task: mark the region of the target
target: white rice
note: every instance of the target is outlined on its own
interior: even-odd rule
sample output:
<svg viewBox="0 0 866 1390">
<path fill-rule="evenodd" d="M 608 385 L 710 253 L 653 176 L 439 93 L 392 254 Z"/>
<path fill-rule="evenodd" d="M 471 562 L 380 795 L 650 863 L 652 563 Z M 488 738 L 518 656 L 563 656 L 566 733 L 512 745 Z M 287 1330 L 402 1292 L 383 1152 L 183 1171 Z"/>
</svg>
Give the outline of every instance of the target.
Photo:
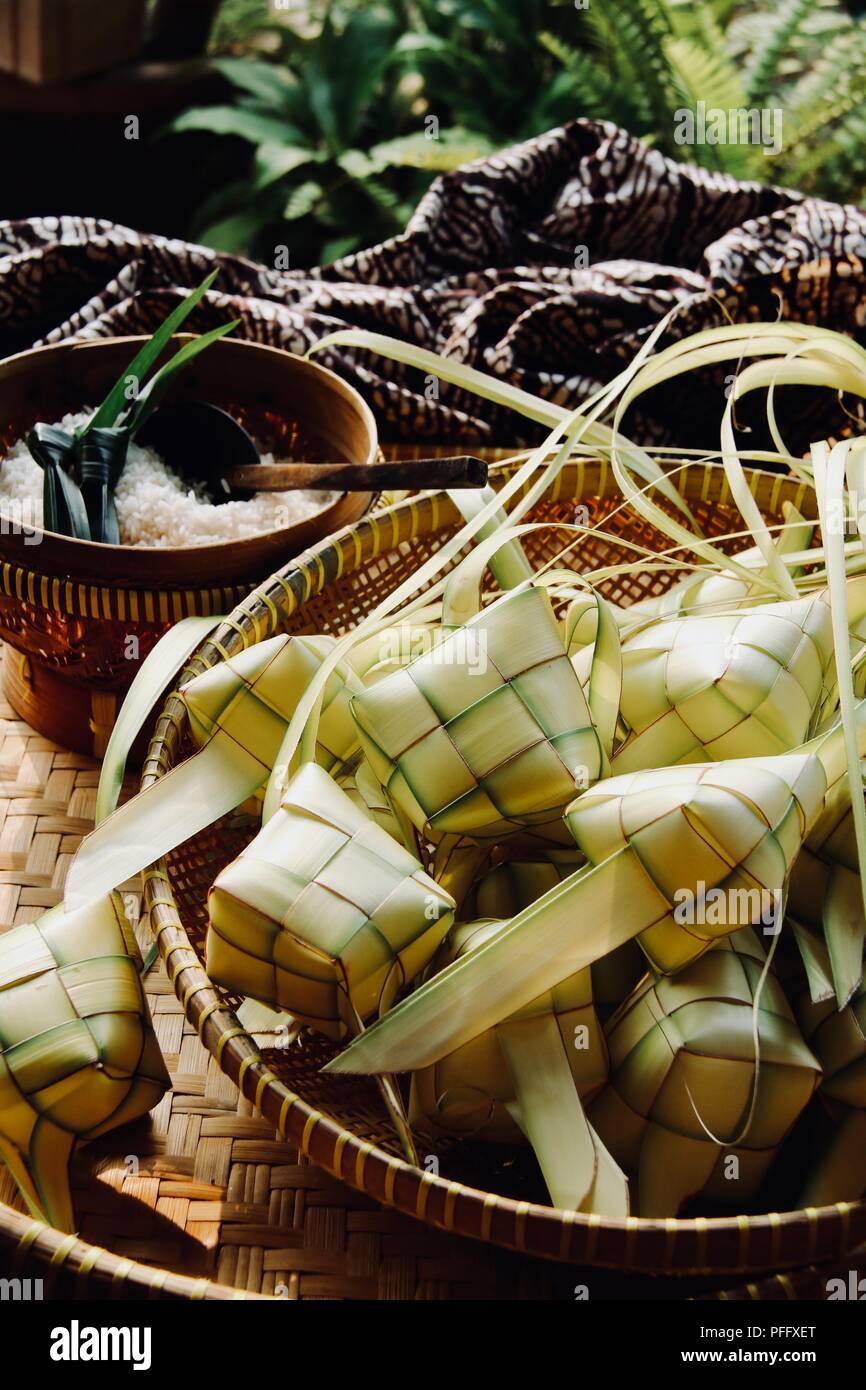
<svg viewBox="0 0 866 1390">
<path fill-rule="evenodd" d="M 131 442 L 126 464 L 114 494 L 122 545 L 150 547 L 194 547 L 247 538 L 287 527 L 311 516 L 336 500 L 340 493 L 308 490 L 260 493 L 247 500 L 215 505 L 205 499 L 203 485 L 191 486 L 164 463 L 157 451 Z M 41 530 L 43 472 L 30 454 L 24 441 L 18 440 L 0 462 L 0 516 Z M 71 434 L 91 417 L 92 410 L 67 415 L 57 424 Z M 260 455 L 264 464 L 278 462 L 270 452 Z"/>
</svg>

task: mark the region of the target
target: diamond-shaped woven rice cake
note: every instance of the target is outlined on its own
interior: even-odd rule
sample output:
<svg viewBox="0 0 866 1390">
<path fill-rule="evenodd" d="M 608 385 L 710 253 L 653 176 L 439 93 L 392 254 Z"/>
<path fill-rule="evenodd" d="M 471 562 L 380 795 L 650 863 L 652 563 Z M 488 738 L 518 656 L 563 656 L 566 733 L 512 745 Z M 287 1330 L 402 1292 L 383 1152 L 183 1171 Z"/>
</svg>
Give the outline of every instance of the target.
<svg viewBox="0 0 866 1390">
<path fill-rule="evenodd" d="M 527 826 L 556 822 L 577 788 L 592 784 L 602 772 L 603 754 L 580 683 L 568 658 L 549 599 L 540 588 L 530 587 L 505 596 L 454 632 L 437 647 L 353 698 L 351 706 L 368 760 L 380 782 L 417 827 L 427 833 L 450 832 L 485 837 L 501 837 Z"/>
<path fill-rule="evenodd" d="M 829 604 L 820 596 L 761 605 L 741 613 L 679 617 L 653 623 L 623 641 L 623 681 L 621 715 L 631 733 L 612 761 L 614 773 L 673 763 L 765 755 L 784 752 L 805 742 L 834 657 Z"/>
<path fill-rule="evenodd" d="M 425 968 L 453 921 L 453 900 L 425 873 L 419 862 L 368 816 L 319 766 L 306 763 L 291 779 L 279 809 L 242 854 L 219 874 L 209 894 L 210 923 L 207 940 L 207 964 L 210 977 L 228 989 L 284 1010 L 335 1039 L 355 1030 L 355 1014 L 363 1020 L 388 1007 L 399 990 Z"/>
<path fill-rule="evenodd" d="M 70 913 L 59 908 L 0 937 L 0 1149 L 31 1208 L 65 1230 L 72 1230 L 72 1211 L 66 1167 L 75 1138 L 92 1138 L 151 1110 L 170 1084 L 153 1031 L 139 976 L 140 957 L 119 896 L 114 894 Z"/>
<path fill-rule="evenodd" d="M 180 691 L 188 710 L 190 730 L 198 745 L 204 745 L 216 735 L 230 739 L 263 763 L 263 781 L 278 755 L 285 731 L 298 703 L 335 641 L 327 636 L 293 636 L 282 634 L 264 641 L 221 662 L 189 681 Z M 317 760 L 328 769 L 350 757 L 357 747 L 357 736 L 349 709 L 350 692 L 360 683 L 343 663 L 331 675 L 324 689 L 317 739 Z"/>
</svg>

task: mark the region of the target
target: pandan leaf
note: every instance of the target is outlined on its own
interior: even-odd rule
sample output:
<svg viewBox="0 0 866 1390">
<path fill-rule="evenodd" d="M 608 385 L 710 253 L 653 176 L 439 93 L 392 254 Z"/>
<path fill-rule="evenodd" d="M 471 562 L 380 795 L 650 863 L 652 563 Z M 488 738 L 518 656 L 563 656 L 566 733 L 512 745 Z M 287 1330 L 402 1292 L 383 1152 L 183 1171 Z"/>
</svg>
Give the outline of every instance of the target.
<svg viewBox="0 0 866 1390">
<path fill-rule="evenodd" d="M 43 524 L 45 529 L 77 539 L 90 540 L 90 528 L 86 508 L 78 485 L 67 470 L 75 451 L 75 439 L 65 431 L 52 425 L 37 424 L 27 437 L 26 441 L 29 452 L 43 470 Z"/>
<path fill-rule="evenodd" d="M 130 439 L 128 430 L 115 428 L 94 428 L 78 444 L 76 461 L 81 494 L 87 512 L 91 541 L 116 545 L 121 542 L 113 493 L 125 465 Z"/>
<path fill-rule="evenodd" d="M 216 268 L 205 279 L 199 287 L 191 292 L 172 312 L 153 334 L 132 361 L 105 400 L 79 434 L 79 439 L 83 439 L 94 428 L 110 428 L 116 425 L 119 418 L 128 407 L 128 385 L 131 377 L 140 385 L 172 337 L 212 285 L 218 273 Z"/>
<path fill-rule="evenodd" d="M 140 429 L 157 405 L 175 376 L 196 357 L 214 342 L 230 333 L 240 324 L 241 319 L 235 319 L 195 338 L 181 348 L 160 370 L 140 393 L 126 421 L 126 427 L 131 434 Z"/>
</svg>

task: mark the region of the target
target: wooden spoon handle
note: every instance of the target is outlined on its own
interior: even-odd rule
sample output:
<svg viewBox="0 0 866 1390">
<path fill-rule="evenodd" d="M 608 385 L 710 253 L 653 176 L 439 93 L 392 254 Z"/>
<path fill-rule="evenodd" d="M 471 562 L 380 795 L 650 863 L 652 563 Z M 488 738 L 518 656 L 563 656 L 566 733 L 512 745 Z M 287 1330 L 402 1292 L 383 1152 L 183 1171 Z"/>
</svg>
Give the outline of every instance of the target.
<svg viewBox="0 0 866 1390">
<path fill-rule="evenodd" d="M 409 490 L 414 491 L 426 489 L 483 487 L 487 480 L 487 463 L 473 456 L 457 456 L 452 458 L 439 458 L 392 461 L 369 466 L 350 463 L 301 463 L 241 466 L 231 469 L 227 477 L 233 491 L 281 491 L 306 488 L 347 491 Z"/>
</svg>

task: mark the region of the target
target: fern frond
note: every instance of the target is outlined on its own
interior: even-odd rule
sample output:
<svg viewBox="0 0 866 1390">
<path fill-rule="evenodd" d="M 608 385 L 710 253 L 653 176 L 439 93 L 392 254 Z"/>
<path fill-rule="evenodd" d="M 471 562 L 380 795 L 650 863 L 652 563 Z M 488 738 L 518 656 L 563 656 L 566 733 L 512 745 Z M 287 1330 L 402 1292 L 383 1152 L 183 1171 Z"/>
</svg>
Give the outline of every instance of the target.
<svg viewBox="0 0 866 1390">
<path fill-rule="evenodd" d="M 784 0 L 775 16 L 769 19 L 760 45 L 749 61 L 744 76 L 747 99 L 750 104 L 762 101 L 771 95 L 773 83 L 778 74 L 780 65 L 795 37 L 814 8 L 815 0 Z"/>
<path fill-rule="evenodd" d="M 725 47 L 725 29 L 718 16 L 715 7 L 707 0 L 658 0 L 659 5 L 664 9 L 673 37 L 692 41 L 712 53 L 722 53 Z"/>
<path fill-rule="evenodd" d="M 605 70 L 596 57 L 586 50 L 574 47 L 553 33 L 544 31 L 539 34 L 539 42 L 550 54 L 556 58 L 573 80 L 576 100 L 580 105 L 579 114 L 601 118 L 615 119 L 615 113 L 621 105 L 621 95 L 617 91 L 617 83 Z"/>
<path fill-rule="evenodd" d="M 630 92 L 632 105 L 641 130 L 655 130 L 662 134 L 662 145 L 670 148 L 676 97 L 669 65 L 665 52 L 665 41 L 672 33 L 664 10 L 650 0 L 605 0 L 605 5 L 593 4 L 584 12 L 588 25 L 594 33 L 612 76 Z"/>
<path fill-rule="evenodd" d="M 863 143 L 866 132 L 866 105 L 863 92 L 850 93 L 833 104 L 810 113 L 810 120 L 797 124 L 792 163 L 798 183 L 808 187 L 810 176 L 818 170 L 822 171 L 824 184 L 833 182 L 829 177 L 829 162 L 841 163 L 844 169 L 843 182 L 852 166 L 866 167 L 866 148 Z"/>
<path fill-rule="evenodd" d="M 675 85 L 684 106 L 694 110 L 699 100 L 709 108 L 719 108 L 726 111 L 743 108 L 745 103 L 741 81 L 735 66 L 723 51 L 709 52 L 698 44 L 686 39 L 670 39 L 665 46 Z M 758 152 L 754 146 L 743 144 L 699 146 L 684 156 L 699 163 L 722 170 L 740 178 L 752 178 L 763 172 L 758 166 Z"/>
<path fill-rule="evenodd" d="M 823 108 L 832 107 L 846 94 L 862 84 L 864 67 L 866 60 L 866 34 L 861 27 L 853 25 L 840 33 L 824 47 L 820 56 L 786 94 L 786 106 L 791 112 L 798 126 L 807 127 L 810 123 L 810 111 L 818 116 Z"/>
</svg>

